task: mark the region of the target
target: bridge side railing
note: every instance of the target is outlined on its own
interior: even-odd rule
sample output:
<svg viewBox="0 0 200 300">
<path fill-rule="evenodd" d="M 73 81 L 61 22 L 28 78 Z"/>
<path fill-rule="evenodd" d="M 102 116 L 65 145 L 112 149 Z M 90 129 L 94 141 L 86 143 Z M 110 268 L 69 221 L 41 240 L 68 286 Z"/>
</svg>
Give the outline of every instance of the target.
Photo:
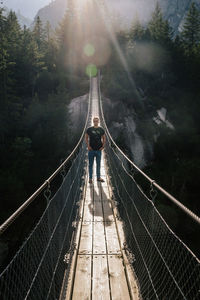
<svg viewBox="0 0 200 300">
<path fill-rule="evenodd" d="M 60 174 L 62 175 L 62 173 L 65 169 L 65 168 L 69 161 L 73 159 L 75 155 L 79 152 L 81 144 L 82 144 L 88 124 L 90 124 L 91 114 L 90 116 L 91 100 L 91 91 L 89 94 L 88 108 L 86 120 L 85 125 L 80 138 L 75 147 L 70 154 L 54 172 L 28 199 L 7 219 L 4 223 L 0 225 L 0 237 L 4 231 L 14 222 L 16 218 L 18 218 L 21 213 L 35 200 L 37 196 L 41 194 L 46 188 L 48 193 L 50 188 L 50 184 L 55 177 Z M 91 82 L 90 84 L 90 90 L 91 88 Z"/>
<path fill-rule="evenodd" d="M 109 131 L 106 123 L 105 120 L 102 107 L 101 95 L 100 90 L 100 70 L 98 74 L 99 82 L 99 95 L 100 101 L 101 115 L 102 121 L 106 129 L 106 133 L 108 138 L 110 141 L 110 142 L 118 151 L 131 166 L 137 171 L 150 183 L 152 187 L 154 187 L 164 195 L 177 206 L 188 215 L 195 221 L 200 225 L 200 217 L 198 216 L 189 209 L 163 188 L 158 184 L 157 184 L 155 180 L 152 179 L 144 172 L 132 161 L 129 158 L 118 146 L 113 139 Z"/>
<path fill-rule="evenodd" d="M 5 300 L 20 300 L 24 299 L 37 300 L 51 299 L 54 300 L 59 298 L 61 288 L 64 274 L 70 265 L 70 261 L 73 253 L 73 242 L 76 232 L 75 224 L 78 219 L 78 203 L 82 194 L 86 169 L 86 158 L 87 148 L 84 140 L 86 128 L 91 121 L 91 84 L 88 102 L 88 110 L 85 125 L 81 136 L 76 146 L 72 152 L 64 162 L 60 166 L 22 206 L 0 227 L 0 234 L 2 234 L 19 216 L 38 195 L 43 192 L 47 201 L 47 205 L 41 217 L 36 225 L 8 265 L 0 275 L 0 299 Z M 50 182 L 62 172 L 63 181 L 55 194 L 51 197 L 51 189 Z M 65 177 L 63 171 L 66 165 L 71 159 L 71 166 Z M 71 258 L 64 263 L 64 258 L 68 252 Z"/>
<path fill-rule="evenodd" d="M 100 111 L 101 124 L 105 128 L 107 140 L 106 147 L 106 156 L 111 183 L 113 187 L 113 192 L 119 212 L 119 216 L 123 221 L 126 240 L 125 248 L 130 262 L 137 278 L 142 299 L 161 299 L 183 299 L 187 300 L 194 299 L 199 299 L 200 293 L 200 261 L 175 233 L 170 228 L 154 205 L 154 201 L 156 195 L 154 187 L 158 188 L 162 192 L 163 189 L 152 180 L 129 159 L 118 146 L 112 138 L 105 121 L 100 90 L 100 75 L 99 77 L 99 89 Z M 143 175 L 150 183 L 152 191 L 151 195 L 151 199 L 145 194 L 132 175 L 130 165 Z M 195 220 L 199 225 L 199 218 L 195 216 Z M 183 208 L 181 204 L 177 206 Z M 193 218 L 193 214 L 188 213 Z M 184 208 L 185 213 L 188 210 Z M 168 196 L 168 192 L 164 193 Z M 173 198 L 170 195 L 169 199 Z"/>
</svg>

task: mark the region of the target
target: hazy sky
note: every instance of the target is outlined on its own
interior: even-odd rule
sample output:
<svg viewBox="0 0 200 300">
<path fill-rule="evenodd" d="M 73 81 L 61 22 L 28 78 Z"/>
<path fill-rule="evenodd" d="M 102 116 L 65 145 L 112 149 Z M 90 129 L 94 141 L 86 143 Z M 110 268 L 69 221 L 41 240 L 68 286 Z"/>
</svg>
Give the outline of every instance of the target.
<svg viewBox="0 0 200 300">
<path fill-rule="evenodd" d="M 16 11 L 18 10 L 26 17 L 33 19 L 35 16 L 38 10 L 53 1 L 51 0 L 2 0 L 3 4 L 9 8 L 11 8 Z"/>
</svg>

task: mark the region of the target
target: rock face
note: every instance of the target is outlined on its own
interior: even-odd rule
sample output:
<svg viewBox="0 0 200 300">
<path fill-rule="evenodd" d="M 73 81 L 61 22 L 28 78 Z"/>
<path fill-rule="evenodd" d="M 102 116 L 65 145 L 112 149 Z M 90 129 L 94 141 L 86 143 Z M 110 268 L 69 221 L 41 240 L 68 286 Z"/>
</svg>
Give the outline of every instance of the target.
<svg viewBox="0 0 200 300">
<path fill-rule="evenodd" d="M 157 2 L 159 3 L 162 9 L 165 18 L 169 20 L 171 26 L 174 28 L 175 32 L 181 29 L 185 17 L 188 12 L 190 6 L 192 2 L 195 2 L 200 9 L 200 0 L 104 0 L 110 12 L 121 16 L 122 22 L 130 24 L 135 16 L 138 15 L 138 16 L 144 24 L 148 22 L 154 9 Z M 67 7 L 67 0 L 55 0 L 48 5 L 39 10 L 38 14 L 44 23 L 49 20 L 53 28 L 55 28 L 64 16 L 65 11 Z"/>
<path fill-rule="evenodd" d="M 181 30 L 185 17 L 187 14 L 192 2 L 195 2 L 200 10 L 200 0 L 125 0 L 121 1 L 111 0 L 108 2 L 110 7 L 113 7 L 116 12 L 119 13 L 130 22 L 131 22 L 133 17 L 137 14 L 142 23 L 147 23 L 150 18 L 152 13 L 155 8 L 156 3 L 158 2 L 162 10 L 164 17 L 168 20 L 170 24 L 176 32 Z"/>
<path fill-rule="evenodd" d="M 37 16 L 39 16 L 44 24 L 48 21 L 49 21 L 53 29 L 55 29 L 61 21 L 64 16 L 65 12 L 67 8 L 67 0 L 55 0 L 48 5 L 40 9 L 37 14 L 35 18 L 36 21 Z"/>
<path fill-rule="evenodd" d="M 196 3 L 200 10 L 200 0 L 167 0 L 169 1 L 164 0 L 160 0 L 160 5 L 164 13 L 165 18 L 168 19 L 172 27 L 176 30 L 177 30 L 181 31 L 184 20 L 192 3 L 192 2 Z"/>
<path fill-rule="evenodd" d="M 138 123 L 139 121 L 135 112 L 133 108 L 129 108 L 122 102 L 114 102 L 107 98 L 103 98 L 103 106 L 105 118 L 107 125 L 112 136 L 120 147 L 122 146 L 129 152 L 129 156 L 139 168 L 144 168 L 148 162 L 152 159 L 153 155 L 153 144 L 138 132 Z"/>
</svg>

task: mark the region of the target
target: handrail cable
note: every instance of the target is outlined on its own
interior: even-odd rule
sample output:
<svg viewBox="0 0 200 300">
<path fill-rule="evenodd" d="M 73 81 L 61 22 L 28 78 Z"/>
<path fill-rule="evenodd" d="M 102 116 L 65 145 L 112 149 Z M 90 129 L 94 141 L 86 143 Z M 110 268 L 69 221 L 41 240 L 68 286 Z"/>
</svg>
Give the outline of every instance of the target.
<svg viewBox="0 0 200 300">
<path fill-rule="evenodd" d="M 88 122 L 89 118 L 91 99 L 91 85 L 90 83 L 90 88 L 88 105 L 88 109 L 87 114 L 85 125 L 81 136 L 78 142 L 71 153 L 65 160 L 55 171 L 36 191 L 13 213 L 0 227 L 0 237 L 3 233 L 15 220 L 33 201 L 44 189 L 47 185 L 49 188 L 50 183 L 56 176 L 65 166 L 74 154 L 80 145 L 83 140 Z M 90 80 L 91 82 L 91 78 L 90 76 Z"/>
<path fill-rule="evenodd" d="M 170 200 L 175 203 L 175 204 L 195 221 L 200 225 L 200 217 L 198 216 L 189 209 L 173 196 L 169 193 L 163 188 L 158 184 L 157 184 L 155 180 L 153 180 L 136 165 L 134 164 L 132 160 L 130 160 L 127 156 L 119 147 L 115 142 L 112 137 L 109 131 L 105 121 L 102 105 L 102 100 L 100 90 L 100 70 L 98 74 L 99 80 L 98 79 L 99 86 L 99 90 L 100 108 L 102 117 L 106 131 L 107 136 L 108 136 L 112 143 L 118 150 L 129 163 L 141 174 L 151 183 L 151 186 L 154 186 L 161 192 Z"/>
</svg>

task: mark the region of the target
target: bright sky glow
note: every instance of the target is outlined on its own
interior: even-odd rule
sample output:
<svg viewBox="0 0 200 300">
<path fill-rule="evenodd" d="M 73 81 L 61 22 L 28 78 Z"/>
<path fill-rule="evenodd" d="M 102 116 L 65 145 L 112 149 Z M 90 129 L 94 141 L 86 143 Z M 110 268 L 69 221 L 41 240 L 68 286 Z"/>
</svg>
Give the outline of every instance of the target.
<svg viewBox="0 0 200 300">
<path fill-rule="evenodd" d="M 37 13 L 39 9 L 43 8 L 44 6 L 49 4 L 52 0 L 2 0 L 3 4 L 4 5 L 10 9 L 12 9 L 16 11 L 20 10 L 21 14 L 28 18 L 33 19 Z"/>
</svg>

